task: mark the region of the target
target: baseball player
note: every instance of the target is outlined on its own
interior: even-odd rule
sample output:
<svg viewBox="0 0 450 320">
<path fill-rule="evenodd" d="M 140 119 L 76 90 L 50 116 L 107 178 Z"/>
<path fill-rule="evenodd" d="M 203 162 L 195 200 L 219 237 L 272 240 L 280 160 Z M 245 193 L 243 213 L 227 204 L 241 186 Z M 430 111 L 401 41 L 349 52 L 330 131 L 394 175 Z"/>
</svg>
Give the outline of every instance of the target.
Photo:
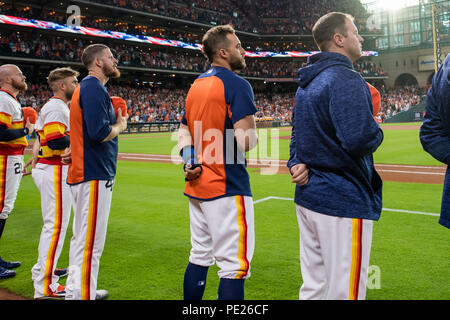
<svg viewBox="0 0 450 320">
<path fill-rule="evenodd" d="M 353 300 L 365 298 L 372 236 L 373 221 L 379 219 L 382 207 L 382 182 L 374 167 L 372 155 L 383 140 L 383 133 L 373 117 L 373 109 L 369 87 L 360 74 L 354 71 L 352 62 L 360 57 L 363 39 L 359 34 L 351 16 L 343 13 L 331 12 L 321 17 L 313 27 L 313 36 L 321 52 L 310 57 L 307 66 L 299 70 L 299 87 L 296 94 L 294 108 L 294 118 L 288 166 L 294 176 L 300 166 L 307 166 L 309 170 L 308 182 L 302 186 L 296 185 L 295 199 L 300 235 L 300 259 L 303 282 L 299 294 L 299 299 L 348 299 Z"/>
<path fill-rule="evenodd" d="M 20 182 L 22 177 L 24 148 L 28 145 L 26 135 L 32 133 L 34 129 L 34 125 L 30 122 L 28 118 L 24 121 L 21 106 L 16 97 L 20 91 L 27 91 L 27 85 L 25 81 L 25 77 L 16 65 L 7 64 L 0 66 L 0 239 L 4 229 L 6 221 L 14 206 Z M 10 278 L 16 275 L 15 270 L 9 270 L 20 266 L 21 262 L 8 262 L 0 258 L 0 279 Z"/>
<path fill-rule="evenodd" d="M 100 260 L 104 246 L 118 156 L 118 136 L 127 126 L 128 114 L 123 115 L 119 110 L 117 120 L 115 115 L 111 100 L 105 85 L 110 78 L 116 78 L 120 76 L 116 60 L 107 46 L 100 44 L 92 44 L 85 48 L 82 55 L 82 62 L 89 72 L 88 76 L 84 78 L 74 92 L 70 105 L 71 157 L 67 181 L 70 187 L 73 198 L 74 216 L 73 236 L 70 243 L 69 274 L 66 284 L 66 300 L 83 300 L 104 299 L 108 294 L 106 290 L 97 290 L 97 279 Z"/>
<path fill-rule="evenodd" d="M 249 83 L 235 73 L 245 68 L 244 50 L 231 25 L 212 27 L 203 38 L 203 51 L 213 67 L 195 80 L 186 98 L 186 110 L 180 127 L 178 146 L 185 165 L 185 176 L 186 180 L 185 195 L 189 197 L 190 226 L 192 247 L 184 279 L 184 300 L 201 300 L 203 295 L 209 266 L 216 263 L 220 269 L 219 273 L 220 281 L 218 292 L 218 299 L 244 299 L 244 280 L 250 277 L 250 265 L 254 249 L 254 217 L 252 195 L 245 160 L 245 152 L 257 145 L 254 115 L 257 110 L 254 104 L 253 91 Z"/>
<path fill-rule="evenodd" d="M 43 221 L 43 225 L 40 237 L 37 261 L 31 271 L 35 290 L 34 299 L 53 298 L 65 298 L 65 287 L 58 283 L 59 277 L 54 273 L 63 245 L 69 220 L 72 200 L 69 187 L 66 182 L 68 170 L 68 166 L 62 163 L 61 156 L 70 145 L 70 138 L 69 109 L 68 104 L 78 83 L 77 78 L 79 73 L 69 68 L 58 68 L 51 71 L 48 77 L 48 84 L 54 94 L 40 111 L 35 128 L 38 138 L 33 147 L 33 156 L 31 163 L 36 162 L 32 169 L 32 177 L 41 194 L 41 205 Z"/>
<path fill-rule="evenodd" d="M 426 112 L 423 123 L 420 129 L 420 141 L 425 151 L 439 161 L 445 163 L 447 166 L 444 183 L 440 217 L 438 223 L 443 226 L 450 229 L 450 136 L 450 54 L 448 54 L 444 62 L 433 77 L 432 84 L 427 93 L 426 104 Z"/>
</svg>

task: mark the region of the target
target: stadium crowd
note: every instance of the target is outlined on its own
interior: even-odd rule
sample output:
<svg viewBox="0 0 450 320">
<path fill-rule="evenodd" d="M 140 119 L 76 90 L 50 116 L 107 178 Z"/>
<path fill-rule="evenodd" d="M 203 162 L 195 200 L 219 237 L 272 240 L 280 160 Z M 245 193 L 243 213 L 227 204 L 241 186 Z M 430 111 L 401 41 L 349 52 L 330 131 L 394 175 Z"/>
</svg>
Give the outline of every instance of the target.
<svg viewBox="0 0 450 320">
<path fill-rule="evenodd" d="M 379 116 L 381 119 L 383 121 L 399 113 L 400 112 L 409 110 L 412 107 L 419 104 L 422 100 L 426 94 L 428 88 L 423 88 L 416 85 L 410 85 L 408 86 L 399 87 L 391 88 L 387 88 L 383 86 L 379 89 L 381 94 L 382 102 L 382 107 L 380 111 Z"/>
<path fill-rule="evenodd" d="M 165 16 L 174 17 L 184 20 L 202 22 L 208 25 L 221 24 L 232 24 L 237 30 L 261 34 L 310 34 L 312 26 L 319 16 L 331 11 L 343 10 L 355 16 L 357 25 L 361 32 L 368 32 L 365 26 L 367 14 L 364 8 L 358 0 L 307 0 L 301 1 L 279 0 L 274 1 L 254 0 L 237 1 L 233 0 L 196 0 L 192 1 L 182 0 L 169 1 L 165 0 L 141 0 L 135 1 L 113 0 L 98 0 L 93 2 Z M 104 30 L 111 30 L 169 38 L 174 35 L 171 31 L 157 27 L 114 18 L 83 15 L 81 25 Z M 0 6 L 0 12 L 3 14 L 43 20 L 64 24 L 68 17 L 66 13 L 43 7 L 31 7 L 27 5 L 4 3 Z M 199 36 L 191 33 L 181 33 L 181 37 L 175 40 L 192 40 L 196 42 L 200 40 Z"/>
<path fill-rule="evenodd" d="M 279 0 L 274 1 L 254 0 L 237 1 L 233 0 L 196 0 L 192 1 L 182 0 L 169 1 L 165 0 L 143 0 L 135 1 L 113 0 L 96 0 L 96 2 L 167 16 L 192 21 L 198 21 L 208 24 L 231 24 L 238 30 L 262 34 L 307 34 L 311 32 L 313 22 L 320 16 L 328 12 L 344 9 L 356 17 L 366 17 L 367 13 L 359 1 L 355 0 L 309 0 L 301 1 Z"/>
<path fill-rule="evenodd" d="M 110 95 L 123 97 L 126 101 L 128 107 L 129 121 L 133 123 L 154 122 L 180 122 L 184 109 L 184 105 L 187 92 L 187 89 L 171 89 L 156 87 L 129 85 L 108 85 Z M 382 105 L 378 117 L 381 122 L 420 103 L 423 97 L 426 93 L 426 88 L 422 88 L 417 86 L 409 86 L 393 88 L 385 88 L 383 85 L 380 89 L 382 100 Z M 255 92 L 255 104 L 258 110 L 255 115 L 256 121 L 273 121 L 290 122 L 292 119 L 291 109 L 292 110 L 295 92 L 277 93 Z M 46 84 L 31 84 L 27 92 L 18 96 L 21 105 L 32 107 L 37 110 L 50 98 L 51 92 Z"/>
<path fill-rule="evenodd" d="M 0 32 L 0 54 L 33 58 L 63 61 L 80 61 L 84 46 L 90 44 L 93 40 L 74 39 L 65 37 L 49 36 L 41 34 L 34 35 L 30 33 L 18 32 L 12 33 Z M 164 48 L 145 46 L 131 46 L 114 44 L 112 48 L 118 60 L 120 65 L 129 66 L 203 73 L 208 70 L 209 64 L 200 52 L 189 52 L 185 50 L 168 50 Z M 272 78 L 296 77 L 297 71 L 302 62 L 291 58 L 246 58 L 247 68 L 240 74 L 246 76 Z M 356 70 L 363 72 L 364 77 L 369 75 L 376 76 L 387 74 L 365 58 L 361 58 L 357 63 Z"/>
</svg>

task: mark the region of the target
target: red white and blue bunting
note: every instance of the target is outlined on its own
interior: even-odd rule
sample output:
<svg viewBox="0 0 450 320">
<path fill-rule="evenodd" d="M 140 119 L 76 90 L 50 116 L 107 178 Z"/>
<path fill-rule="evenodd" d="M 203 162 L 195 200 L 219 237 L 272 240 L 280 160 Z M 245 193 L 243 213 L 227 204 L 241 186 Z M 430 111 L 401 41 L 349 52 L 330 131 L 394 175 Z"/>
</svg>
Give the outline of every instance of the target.
<svg viewBox="0 0 450 320">
<path fill-rule="evenodd" d="M 180 48 L 194 50 L 201 50 L 202 46 L 201 44 L 191 44 L 180 41 L 166 39 L 148 36 L 143 36 L 133 35 L 121 32 L 113 31 L 103 31 L 98 29 L 86 27 L 68 26 L 46 21 L 16 17 L 4 15 L 0 15 L 0 23 L 12 25 L 64 32 L 68 32 L 74 34 L 81 34 L 91 36 L 115 39 L 142 43 Z M 246 57 L 255 58 L 259 58 L 308 57 L 318 52 L 318 51 L 301 52 L 297 51 L 288 51 L 279 53 L 264 51 L 254 52 L 246 51 Z M 362 56 L 378 56 L 378 52 L 374 51 L 363 51 Z"/>
</svg>

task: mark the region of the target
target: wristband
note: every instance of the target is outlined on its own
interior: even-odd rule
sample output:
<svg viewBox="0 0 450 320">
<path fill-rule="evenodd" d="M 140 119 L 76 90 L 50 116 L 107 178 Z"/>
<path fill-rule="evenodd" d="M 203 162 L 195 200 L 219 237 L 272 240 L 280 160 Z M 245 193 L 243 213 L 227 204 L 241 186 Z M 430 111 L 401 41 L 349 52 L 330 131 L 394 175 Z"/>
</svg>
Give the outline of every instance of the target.
<svg viewBox="0 0 450 320">
<path fill-rule="evenodd" d="M 192 145 L 191 145 L 183 147 L 180 152 L 180 156 L 182 157 L 184 164 L 188 164 L 192 165 L 197 164 L 197 163 L 194 146 Z"/>
</svg>

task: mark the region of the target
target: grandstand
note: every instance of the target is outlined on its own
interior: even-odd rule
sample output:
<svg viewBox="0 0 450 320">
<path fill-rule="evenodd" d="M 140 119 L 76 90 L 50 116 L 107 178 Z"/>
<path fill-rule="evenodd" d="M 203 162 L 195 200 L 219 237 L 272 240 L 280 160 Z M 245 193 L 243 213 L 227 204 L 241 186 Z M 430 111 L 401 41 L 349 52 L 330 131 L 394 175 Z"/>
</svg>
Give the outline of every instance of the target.
<svg viewBox="0 0 450 320">
<path fill-rule="evenodd" d="M 420 56 L 425 58 L 430 50 L 430 38 L 425 35 L 420 43 L 410 41 L 402 46 L 398 43 L 399 34 L 390 35 L 388 31 L 395 27 L 405 31 L 404 39 L 412 37 L 408 27 L 399 28 L 397 20 L 385 21 L 380 18 L 378 25 L 374 26 L 370 19 L 386 12 L 374 7 L 374 1 L 362 0 L 305 1 L 282 0 L 273 1 L 255 0 L 238 1 L 230 0 L 225 1 L 145 0 L 137 1 L 107 0 L 85 1 L 11 1 L 0 1 L 0 13 L 2 17 L 0 25 L 0 63 L 14 63 L 19 65 L 27 77 L 31 90 L 19 98 L 24 106 L 40 107 L 50 94 L 45 79 L 50 70 L 58 66 L 71 66 L 79 71 L 83 78 L 86 72 L 81 66 L 80 59 L 83 48 L 88 44 L 96 42 L 104 43 L 113 48 L 121 69 L 122 77 L 109 83 L 112 94 L 123 94 L 129 105 L 130 122 L 179 121 L 184 105 L 184 97 L 189 86 L 195 78 L 210 67 L 198 49 L 193 51 L 192 46 L 176 46 L 160 45 L 164 41 L 172 43 L 180 41 L 185 44 L 198 45 L 204 32 L 213 25 L 229 23 L 235 27 L 245 49 L 252 53 L 264 52 L 281 53 L 273 56 L 247 57 L 247 69 L 241 73 L 252 85 L 256 94 L 256 102 L 258 109 L 257 119 L 261 121 L 278 121 L 289 124 L 291 118 L 292 98 L 296 89 L 296 74 L 310 53 L 318 50 L 312 39 L 311 28 L 317 18 L 328 11 L 344 11 L 352 14 L 364 38 L 364 50 L 381 52 L 378 56 L 363 57 L 355 63 L 355 69 L 369 82 L 379 88 L 383 95 L 383 108 L 377 120 L 382 121 L 418 103 L 431 77 L 431 72 L 410 72 L 416 65 L 417 58 L 405 58 L 398 61 L 397 55 L 405 56 L 420 47 Z M 53 27 L 53 24 L 86 28 L 84 33 L 65 32 L 61 27 Z M 132 42 L 126 38 L 98 36 L 106 32 L 125 34 L 138 41 Z M 415 26 L 417 21 L 404 18 L 402 24 Z M 281 56 L 286 52 L 306 53 L 302 55 Z M 154 37 L 154 42 L 139 41 L 143 37 Z M 448 21 L 448 12 L 440 15 L 441 21 Z M 32 27 L 28 26 L 30 22 L 46 21 Z M 413 96 L 407 100 L 403 94 L 406 90 Z M 405 63 L 409 70 L 398 75 Z M 420 80 L 408 82 L 408 74 Z M 428 12 L 418 20 L 428 21 Z M 448 28 L 442 40 L 448 41 Z M 408 87 L 395 90 L 394 85 Z M 443 46 L 443 52 L 449 52 L 448 47 Z M 440 1 L 445 6 L 450 1 Z M 422 3 L 428 8 L 430 4 Z"/>
</svg>

